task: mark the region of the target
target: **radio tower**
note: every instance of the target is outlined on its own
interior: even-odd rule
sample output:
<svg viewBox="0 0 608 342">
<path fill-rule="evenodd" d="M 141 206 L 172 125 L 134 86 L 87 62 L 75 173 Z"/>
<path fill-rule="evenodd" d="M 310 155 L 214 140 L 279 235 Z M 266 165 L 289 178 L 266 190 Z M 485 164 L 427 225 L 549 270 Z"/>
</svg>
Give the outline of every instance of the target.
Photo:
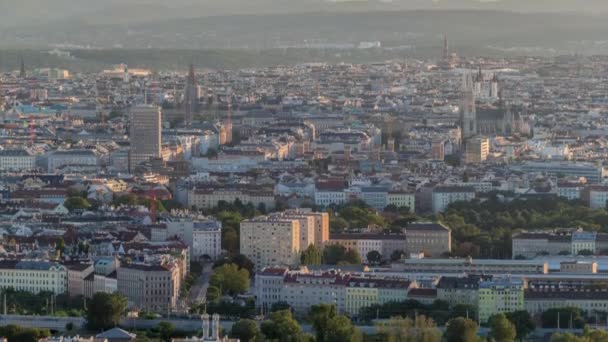
<svg viewBox="0 0 608 342">
<path fill-rule="evenodd" d="M 226 144 L 231 144 L 232 142 L 232 135 L 233 137 L 232 130 L 232 92 L 228 100 L 228 108 L 227 117 L 225 125 L 226 135 Z"/>
</svg>

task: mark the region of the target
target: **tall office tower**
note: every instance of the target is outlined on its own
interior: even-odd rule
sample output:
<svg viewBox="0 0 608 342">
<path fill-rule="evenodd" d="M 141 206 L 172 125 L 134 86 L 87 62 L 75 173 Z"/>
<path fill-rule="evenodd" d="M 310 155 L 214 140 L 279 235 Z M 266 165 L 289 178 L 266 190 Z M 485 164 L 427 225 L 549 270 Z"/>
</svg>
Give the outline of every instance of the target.
<svg viewBox="0 0 608 342">
<path fill-rule="evenodd" d="M 462 142 L 466 144 L 466 140 L 476 135 L 477 135 L 477 120 L 473 81 L 470 73 L 465 73 L 463 77 L 461 93 L 462 101 L 460 113 L 460 121 L 462 138 Z"/>
<path fill-rule="evenodd" d="M 132 108 L 130 118 L 130 140 L 129 165 L 129 171 L 133 172 L 135 168 L 138 164 L 151 158 L 160 158 L 162 145 L 161 136 L 161 131 L 162 115 L 160 107 L 151 105 L 143 105 Z"/>
<path fill-rule="evenodd" d="M 185 88 L 184 93 L 184 101 L 185 123 L 187 125 L 191 125 L 193 120 L 194 113 L 198 112 L 198 103 L 200 96 L 200 91 L 197 83 L 194 69 L 194 65 L 190 65 L 189 71 Z"/>
</svg>

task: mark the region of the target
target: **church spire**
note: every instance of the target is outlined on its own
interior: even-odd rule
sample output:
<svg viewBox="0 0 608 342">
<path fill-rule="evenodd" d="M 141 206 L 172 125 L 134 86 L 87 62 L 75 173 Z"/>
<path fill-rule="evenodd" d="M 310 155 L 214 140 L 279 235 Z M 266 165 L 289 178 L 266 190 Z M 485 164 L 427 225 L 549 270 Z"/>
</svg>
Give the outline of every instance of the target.
<svg viewBox="0 0 608 342">
<path fill-rule="evenodd" d="M 24 60 L 25 59 L 21 58 L 20 66 L 20 70 L 19 77 L 22 78 L 26 78 L 26 72 Z"/>
</svg>

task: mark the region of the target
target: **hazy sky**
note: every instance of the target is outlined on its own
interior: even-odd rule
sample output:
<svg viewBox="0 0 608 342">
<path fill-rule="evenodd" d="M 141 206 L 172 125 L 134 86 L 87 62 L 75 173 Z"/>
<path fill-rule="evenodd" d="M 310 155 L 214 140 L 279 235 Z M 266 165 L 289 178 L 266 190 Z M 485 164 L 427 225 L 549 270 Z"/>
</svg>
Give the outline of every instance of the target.
<svg viewBox="0 0 608 342">
<path fill-rule="evenodd" d="M 445 9 L 449 8 L 468 9 L 497 9 L 527 12 L 532 11 L 583 11 L 593 13 L 608 11 L 608 0 L 0 0 L 0 24 L 5 26 L 22 25 L 28 26 L 67 18 L 82 17 L 95 14 L 106 16 L 125 16 L 137 21 L 167 17 L 223 15 L 228 14 L 246 14 L 323 11 L 356 11 L 424 9 Z M 138 16 L 138 8 L 142 10 Z"/>
</svg>

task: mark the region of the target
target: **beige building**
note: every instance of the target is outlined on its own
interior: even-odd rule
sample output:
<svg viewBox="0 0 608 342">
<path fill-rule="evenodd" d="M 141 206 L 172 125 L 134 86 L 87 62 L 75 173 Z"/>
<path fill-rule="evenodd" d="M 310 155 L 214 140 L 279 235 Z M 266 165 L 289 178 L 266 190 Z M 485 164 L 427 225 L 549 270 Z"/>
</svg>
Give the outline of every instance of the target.
<svg viewBox="0 0 608 342">
<path fill-rule="evenodd" d="M 300 247 L 300 224 L 299 220 L 267 216 L 263 216 L 252 219 L 242 221 L 240 225 L 240 252 L 254 262 L 257 271 L 269 266 L 291 266 L 298 265 L 299 261 Z"/>
<path fill-rule="evenodd" d="M 162 141 L 161 136 L 161 130 L 162 118 L 161 109 L 156 106 L 138 106 L 131 109 L 130 122 L 130 137 L 129 170 L 132 172 L 138 164 L 151 158 L 161 158 Z"/>
<path fill-rule="evenodd" d="M 179 268 L 174 265 L 165 265 L 131 264 L 118 268 L 117 273 L 118 292 L 126 296 L 130 307 L 148 311 L 161 312 L 165 313 L 175 308 L 177 304 L 181 282 Z"/>
<path fill-rule="evenodd" d="M 470 138 L 466 141 L 465 158 L 465 162 L 468 164 L 472 164 L 481 163 L 487 160 L 489 152 L 489 139 L 486 137 L 482 137 L 479 136 Z"/>
<path fill-rule="evenodd" d="M 440 223 L 412 223 L 406 227 L 405 231 L 406 237 L 406 253 L 415 253 L 424 252 L 426 256 L 435 257 L 440 257 L 442 254 L 451 252 L 451 230 L 447 227 Z"/>
<path fill-rule="evenodd" d="M 369 233 L 365 234 L 331 234 L 328 244 L 337 244 L 351 250 L 356 250 L 364 263 L 368 263 L 367 256 L 368 252 L 376 251 L 380 253 L 383 259 L 388 260 L 394 252 L 405 253 L 406 247 L 406 235 L 388 234 L 378 234 Z"/>
<path fill-rule="evenodd" d="M 93 264 L 75 263 L 70 263 L 63 265 L 67 268 L 68 284 L 68 292 L 69 296 L 75 297 L 76 296 L 85 295 L 85 280 L 89 275 L 93 273 L 94 269 Z"/>
<path fill-rule="evenodd" d="M 560 263 L 560 272 L 564 273 L 579 274 L 596 274 L 598 271 L 598 265 L 596 261 L 579 261 L 575 260 L 573 261 L 565 261 Z"/>
<path fill-rule="evenodd" d="M 275 207 L 275 197 L 273 191 L 266 191 L 259 189 L 238 189 L 207 188 L 203 189 L 193 189 L 188 191 L 187 195 L 189 207 L 195 207 L 201 209 L 208 209 L 216 207 L 220 201 L 224 201 L 228 203 L 232 203 L 238 199 L 245 204 L 252 203 L 256 208 L 262 204 L 266 209 L 270 210 Z"/>
<path fill-rule="evenodd" d="M 303 217 L 312 218 L 313 222 L 313 235 L 311 239 L 309 239 L 313 244 L 317 246 L 321 246 L 329 240 L 329 214 L 325 212 L 313 212 L 311 209 L 301 208 L 299 209 L 293 209 L 287 210 L 283 213 L 289 217 Z M 301 248 L 304 249 L 309 245 L 301 245 Z"/>
</svg>

